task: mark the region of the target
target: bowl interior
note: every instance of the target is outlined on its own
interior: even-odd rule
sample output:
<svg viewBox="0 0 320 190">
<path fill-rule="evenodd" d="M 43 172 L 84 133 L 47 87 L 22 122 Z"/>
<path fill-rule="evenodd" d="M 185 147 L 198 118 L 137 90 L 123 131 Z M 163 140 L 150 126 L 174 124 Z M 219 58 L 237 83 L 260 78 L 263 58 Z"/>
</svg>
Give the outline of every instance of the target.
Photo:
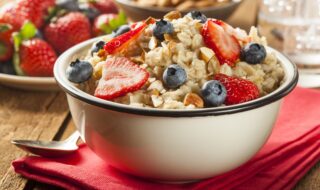
<svg viewBox="0 0 320 190">
<path fill-rule="evenodd" d="M 70 62 L 78 58 L 84 57 L 88 52 L 93 43 L 102 38 L 98 37 L 79 44 L 68 50 L 59 57 L 54 68 L 54 75 L 60 87 L 67 93 L 74 97 L 90 104 L 104 108 L 122 112 L 146 115 L 175 117 L 190 117 L 210 115 L 216 115 L 229 114 L 256 108 L 263 106 L 280 99 L 292 91 L 296 85 L 298 80 L 298 71 L 296 65 L 292 63 L 289 59 L 279 52 L 271 47 L 267 47 L 267 51 L 271 51 L 275 53 L 285 72 L 285 77 L 283 82 L 279 88 L 267 95 L 251 101 L 231 106 L 225 106 L 209 108 L 205 108 L 190 110 L 154 109 L 156 108 L 140 108 L 100 99 L 79 89 L 67 79 L 65 72 Z"/>
</svg>

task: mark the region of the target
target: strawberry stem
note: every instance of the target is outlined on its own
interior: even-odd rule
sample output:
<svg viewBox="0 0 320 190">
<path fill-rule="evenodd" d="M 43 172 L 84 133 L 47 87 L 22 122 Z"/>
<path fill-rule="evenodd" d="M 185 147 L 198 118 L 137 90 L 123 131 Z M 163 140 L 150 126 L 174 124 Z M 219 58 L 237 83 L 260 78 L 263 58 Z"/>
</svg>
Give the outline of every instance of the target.
<svg viewBox="0 0 320 190">
<path fill-rule="evenodd" d="M 113 31 L 117 29 L 121 26 L 127 23 L 127 18 L 123 11 L 121 11 L 116 17 L 110 20 L 108 24 L 103 24 L 100 28 L 105 34 L 109 34 Z"/>
<path fill-rule="evenodd" d="M 25 75 L 21 68 L 20 67 L 20 62 L 19 53 L 17 52 L 15 52 L 13 56 L 13 62 L 14 68 L 17 74 L 18 75 L 23 76 Z"/>
<path fill-rule="evenodd" d="M 7 51 L 6 45 L 1 42 L 0 43 L 0 56 L 5 55 Z"/>
<path fill-rule="evenodd" d="M 6 32 L 7 31 L 13 28 L 12 27 L 12 26 L 8 24 L 4 24 L 0 23 L 0 33 Z"/>
</svg>

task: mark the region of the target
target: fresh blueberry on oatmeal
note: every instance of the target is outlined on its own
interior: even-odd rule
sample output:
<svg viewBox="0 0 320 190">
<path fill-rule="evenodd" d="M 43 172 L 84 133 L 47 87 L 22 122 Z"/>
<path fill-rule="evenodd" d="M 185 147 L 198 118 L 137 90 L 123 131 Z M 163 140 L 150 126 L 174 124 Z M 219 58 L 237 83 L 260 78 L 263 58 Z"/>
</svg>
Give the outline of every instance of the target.
<svg viewBox="0 0 320 190">
<path fill-rule="evenodd" d="M 172 34 L 174 31 L 173 24 L 168 21 L 161 19 L 160 21 L 156 21 L 153 31 L 153 35 L 158 39 L 162 41 L 164 40 L 164 35 L 167 34 Z"/>
<path fill-rule="evenodd" d="M 81 83 L 87 81 L 91 76 L 93 72 L 93 68 L 91 64 L 87 61 L 83 61 L 78 59 L 76 61 L 72 62 L 69 66 L 66 71 L 66 74 L 68 78 L 71 82 L 77 83 Z"/>
<path fill-rule="evenodd" d="M 99 41 L 93 45 L 91 49 L 91 55 L 92 57 L 94 53 L 98 53 L 102 48 L 103 50 L 103 48 L 106 43 L 107 42 L 101 41 Z"/>
<path fill-rule="evenodd" d="M 200 20 L 201 23 L 205 23 L 207 21 L 207 17 L 202 13 L 199 11 L 191 11 L 191 12 L 187 14 L 187 15 L 192 17 L 193 19 Z"/>
<path fill-rule="evenodd" d="M 187 78 L 187 75 L 184 69 L 180 66 L 176 64 L 171 64 L 173 65 L 168 66 L 164 72 L 163 77 L 163 81 L 166 86 L 171 89 L 175 89 L 177 88 L 186 82 Z"/>
<path fill-rule="evenodd" d="M 177 12 L 168 13 L 164 18 L 159 20 L 152 18 L 123 27 L 125 32 L 121 32 L 117 35 L 111 35 L 104 38 L 104 44 L 102 49 L 102 43 L 92 49 L 84 60 L 90 63 L 93 68 L 92 76 L 87 80 L 76 85 L 81 89 L 97 97 L 105 100 L 137 107 L 165 109 L 196 109 L 241 104 L 264 96 L 276 90 L 282 83 L 284 76 L 284 71 L 274 52 L 267 48 L 266 38 L 259 36 L 256 28 L 252 27 L 249 33 L 239 28 L 235 28 L 220 20 L 205 17 L 202 13 L 194 11 L 184 16 Z"/>
<path fill-rule="evenodd" d="M 131 29 L 129 25 L 123 25 L 121 26 L 112 33 L 113 37 L 116 37 L 121 35 L 125 33 L 130 31 Z"/>
<path fill-rule="evenodd" d="M 246 62 L 250 64 L 257 64 L 263 62 L 266 57 L 267 52 L 266 51 L 263 45 L 261 45 L 257 43 L 250 43 L 243 47 L 243 48 L 241 51 L 241 60 Z"/>
<path fill-rule="evenodd" d="M 227 94 L 226 88 L 220 82 L 216 80 L 209 80 L 211 81 L 207 81 L 202 87 L 201 93 L 206 103 L 210 106 L 218 106 L 222 105 L 225 101 Z"/>
</svg>

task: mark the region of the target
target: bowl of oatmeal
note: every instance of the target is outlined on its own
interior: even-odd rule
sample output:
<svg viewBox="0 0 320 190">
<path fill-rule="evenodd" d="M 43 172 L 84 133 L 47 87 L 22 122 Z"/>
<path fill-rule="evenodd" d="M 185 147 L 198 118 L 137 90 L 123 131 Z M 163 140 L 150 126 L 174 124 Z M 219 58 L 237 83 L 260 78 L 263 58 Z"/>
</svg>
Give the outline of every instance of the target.
<svg viewBox="0 0 320 190">
<path fill-rule="evenodd" d="M 90 40 L 73 47 L 60 56 L 54 68 L 54 75 L 61 88 L 66 92 L 69 106 L 73 119 L 83 140 L 95 153 L 112 166 L 127 173 L 159 181 L 174 182 L 186 182 L 208 178 L 231 170 L 246 162 L 258 152 L 270 135 L 278 114 L 282 99 L 293 90 L 297 83 L 298 75 L 296 66 L 281 53 L 269 47 L 265 38 L 258 36 L 256 28 L 252 27 L 249 33 L 216 19 L 210 19 L 201 13 L 182 15 L 177 12 L 170 12 L 161 20 L 151 18 L 131 25 L 130 30 L 120 34 Z"/>
<path fill-rule="evenodd" d="M 238 7 L 242 2 L 242 0 L 222 0 L 218 1 L 208 0 L 202 0 L 198 1 L 194 0 L 190 0 L 186 1 L 182 0 L 125 0 L 116 0 L 117 5 L 126 12 L 127 15 L 134 21 L 139 21 L 147 18 L 151 16 L 155 18 L 161 18 L 168 12 L 176 10 L 180 11 L 183 15 L 186 14 L 192 10 L 199 10 L 203 13 L 210 17 L 219 19 L 224 20 L 230 17 L 232 14 Z"/>
</svg>

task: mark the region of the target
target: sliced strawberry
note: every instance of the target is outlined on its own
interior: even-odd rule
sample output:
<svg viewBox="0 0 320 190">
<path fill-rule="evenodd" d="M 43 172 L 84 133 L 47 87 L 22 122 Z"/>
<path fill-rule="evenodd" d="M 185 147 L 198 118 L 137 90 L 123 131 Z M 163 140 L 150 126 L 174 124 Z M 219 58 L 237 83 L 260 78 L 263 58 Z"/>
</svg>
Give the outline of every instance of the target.
<svg viewBox="0 0 320 190">
<path fill-rule="evenodd" d="M 126 48 L 130 43 L 138 38 L 144 29 L 146 28 L 147 24 L 143 23 L 141 25 L 135 29 L 125 33 L 115 38 L 114 38 L 105 44 L 104 48 L 109 54 L 114 54 L 120 52 L 121 50 Z"/>
<path fill-rule="evenodd" d="M 251 40 L 250 38 L 245 31 L 239 28 L 234 28 L 230 25 L 220 20 L 213 20 L 213 22 L 217 24 L 223 28 L 225 32 L 226 31 L 229 34 L 235 37 L 238 41 L 243 41 L 241 42 L 247 43 Z"/>
<path fill-rule="evenodd" d="M 208 20 L 204 26 L 203 25 L 202 34 L 205 44 L 214 51 L 221 65 L 222 64 L 226 63 L 232 67 L 239 58 L 241 48 L 236 38 L 225 31 L 220 25 L 215 23 L 217 21 L 213 20 Z"/>
<path fill-rule="evenodd" d="M 111 58 L 107 59 L 103 67 L 102 76 L 99 82 L 94 94 L 95 96 L 103 99 L 110 100 L 124 95 L 130 92 L 136 91 L 142 87 L 146 82 L 149 76 L 148 72 L 141 68 L 136 64 L 132 62 L 128 59 L 124 57 L 119 57 L 115 58 Z"/>
<path fill-rule="evenodd" d="M 237 104 L 253 100 L 259 97 L 259 91 L 257 87 L 253 82 L 240 78 L 236 77 L 232 77 L 222 74 L 219 74 L 215 75 L 214 79 L 220 81 L 225 87 L 227 91 L 227 96 L 225 102 L 226 105 L 230 105 Z"/>
</svg>

